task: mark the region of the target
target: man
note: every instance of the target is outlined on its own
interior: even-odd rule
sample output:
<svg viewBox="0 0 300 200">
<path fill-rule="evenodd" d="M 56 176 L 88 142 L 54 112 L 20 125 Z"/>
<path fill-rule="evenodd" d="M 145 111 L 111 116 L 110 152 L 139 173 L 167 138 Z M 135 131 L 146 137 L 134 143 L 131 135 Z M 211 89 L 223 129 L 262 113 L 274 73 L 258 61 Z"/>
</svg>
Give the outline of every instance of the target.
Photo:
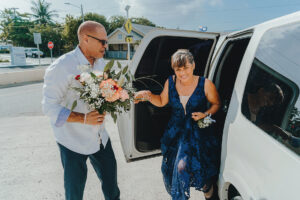
<svg viewBox="0 0 300 200">
<path fill-rule="evenodd" d="M 70 106 L 75 99 L 73 98 L 78 98 L 69 87 L 73 77 L 81 73 L 77 66 L 84 65 L 90 65 L 92 71 L 103 71 L 105 64 L 103 58 L 107 44 L 107 36 L 105 28 L 99 23 L 91 21 L 86 21 L 79 26 L 77 36 L 78 34 L 79 44 L 76 49 L 62 56 L 47 68 L 44 79 L 43 94 L 43 112 L 50 117 L 51 123 L 60 152 L 62 164 L 64 169 L 64 183 L 66 200 L 82 200 L 87 176 L 87 168 L 86 161 L 88 157 L 102 184 L 102 190 L 106 200 L 116 200 L 120 198 L 120 192 L 117 183 L 117 168 L 114 154 L 109 137 L 105 129 L 103 122 L 105 115 L 101 115 L 96 111 L 91 112 L 83 101 L 79 100 L 75 109 L 71 112 Z"/>
</svg>

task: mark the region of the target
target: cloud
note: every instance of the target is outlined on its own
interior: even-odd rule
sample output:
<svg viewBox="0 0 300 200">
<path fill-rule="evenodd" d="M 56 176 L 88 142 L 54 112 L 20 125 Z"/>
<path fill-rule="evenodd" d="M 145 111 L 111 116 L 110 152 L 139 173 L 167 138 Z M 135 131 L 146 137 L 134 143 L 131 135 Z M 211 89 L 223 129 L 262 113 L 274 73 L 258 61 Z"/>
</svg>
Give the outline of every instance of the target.
<svg viewBox="0 0 300 200">
<path fill-rule="evenodd" d="M 206 1 L 207 0 L 190 0 L 192 1 L 185 2 L 179 3 L 181 4 L 176 5 L 176 10 L 180 13 L 184 15 L 191 13 L 191 12 L 197 10 L 195 9 L 199 9 L 200 10 L 203 6 Z"/>
<path fill-rule="evenodd" d="M 211 6 L 219 6 L 223 5 L 223 0 L 210 0 L 212 1 L 208 1 Z"/>
</svg>

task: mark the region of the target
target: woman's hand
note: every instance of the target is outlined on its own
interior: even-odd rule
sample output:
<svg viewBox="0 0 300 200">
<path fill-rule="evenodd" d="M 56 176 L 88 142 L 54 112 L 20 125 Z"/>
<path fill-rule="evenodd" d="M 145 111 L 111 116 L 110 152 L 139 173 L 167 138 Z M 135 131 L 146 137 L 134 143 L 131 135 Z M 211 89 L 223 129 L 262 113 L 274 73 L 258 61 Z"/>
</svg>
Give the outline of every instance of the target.
<svg viewBox="0 0 300 200">
<path fill-rule="evenodd" d="M 152 95 L 151 91 L 147 90 L 143 90 L 141 91 L 137 91 L 139 92 L 135 93 L 134 102 L 136 104 L 140 102 L 149 101 L 151 100 L 151 93 Z"/>
<path fill-rule="evenodd" d="M 206 117 L 207 115 L 207 114 L 200 112 L 193 112 L 192 114 L 192 118 L 196 121 L 197 121 Z"/>
</svg>

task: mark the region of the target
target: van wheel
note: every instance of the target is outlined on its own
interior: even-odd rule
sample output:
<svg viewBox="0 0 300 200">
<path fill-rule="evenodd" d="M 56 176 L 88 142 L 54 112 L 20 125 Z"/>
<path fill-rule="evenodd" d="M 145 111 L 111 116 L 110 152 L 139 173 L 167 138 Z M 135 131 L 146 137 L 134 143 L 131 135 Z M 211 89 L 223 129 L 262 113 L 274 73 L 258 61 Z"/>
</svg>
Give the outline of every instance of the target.
<svg viewBox="0 0 300 200">
<path fill-rule="evenodd" d="M 236 188 L 232 185 L 230 185 L 228 189 L 228 199 L 231 200 L 243 200 L 242 196 L 240 194 Z"/>
</svg>

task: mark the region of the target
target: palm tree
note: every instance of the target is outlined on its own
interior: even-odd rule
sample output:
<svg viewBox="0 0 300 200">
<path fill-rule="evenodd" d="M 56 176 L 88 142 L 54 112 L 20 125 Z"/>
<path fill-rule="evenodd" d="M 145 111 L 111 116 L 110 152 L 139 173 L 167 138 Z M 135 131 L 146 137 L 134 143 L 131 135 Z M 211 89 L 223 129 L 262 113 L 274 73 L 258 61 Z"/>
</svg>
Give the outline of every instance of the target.
<svg viewBox="0 0 300 200">
<path fill-rule="evenodd" d="M 37 0 L 35 1 L 31 1 L 32 5 L 31 9 L 33 13 L 32 16 L 36 19 L 36 23 L 41 24 L 53 24 L 52 18 L 54 17 L 58 17 L 55 10 L 50 10 L 50 7 L 51 3 L 49 3 L 44 0 Z"/>
</svg>

